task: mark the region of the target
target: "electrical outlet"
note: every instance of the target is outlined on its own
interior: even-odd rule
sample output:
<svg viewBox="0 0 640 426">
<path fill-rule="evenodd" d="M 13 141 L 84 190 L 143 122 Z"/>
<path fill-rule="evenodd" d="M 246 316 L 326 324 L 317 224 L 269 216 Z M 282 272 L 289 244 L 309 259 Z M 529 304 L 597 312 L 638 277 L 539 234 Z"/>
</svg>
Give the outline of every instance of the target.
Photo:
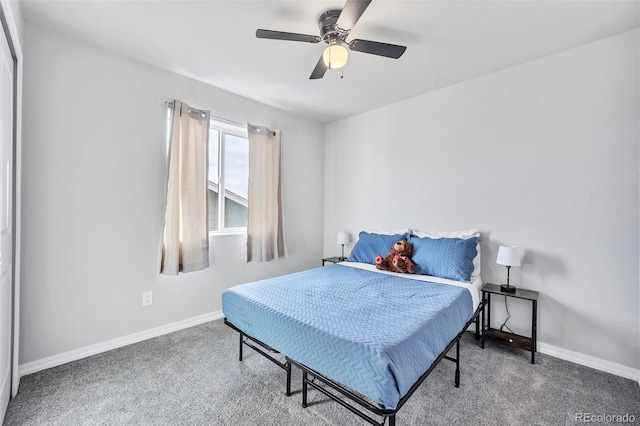
<svg viewBox="0 0 640 426">
<path fill-rule="evenodd" d="M 142 306 L 147 306 L 152 304 L 153 302 L 153 296 L 152 291 L 147 291 L 149 292 L 144 292 L 142 295 Z"/>
</svg>

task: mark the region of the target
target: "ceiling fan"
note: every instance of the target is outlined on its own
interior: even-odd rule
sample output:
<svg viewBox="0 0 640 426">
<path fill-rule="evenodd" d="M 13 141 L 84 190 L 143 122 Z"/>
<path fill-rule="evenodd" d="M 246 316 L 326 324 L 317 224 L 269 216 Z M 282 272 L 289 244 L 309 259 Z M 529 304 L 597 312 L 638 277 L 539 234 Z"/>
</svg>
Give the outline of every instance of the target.
<svg viewBox="0 0 640 426">
<path fill-rule="evenodd" d="M 329 10 L 323 13 L 319 19 L 320 36 L 260 29 L 256 30 L 256 38 L 283 40 L 316 43 L 323 41 L 328 44 L 311 75 L 309 79 L 319 79 L 323 77 L 327 69 L 335 69 L 343 67 L 347 61 L 348 53 L 347 46 L 349 50 L 397 59 L 405 52 L 406 46 L 385 43 L 367 40 L 356 39 L 346 42 L 351 30 L 367 8 L 372 0 L 348 0 L 342 10 Z"/>
</svg>

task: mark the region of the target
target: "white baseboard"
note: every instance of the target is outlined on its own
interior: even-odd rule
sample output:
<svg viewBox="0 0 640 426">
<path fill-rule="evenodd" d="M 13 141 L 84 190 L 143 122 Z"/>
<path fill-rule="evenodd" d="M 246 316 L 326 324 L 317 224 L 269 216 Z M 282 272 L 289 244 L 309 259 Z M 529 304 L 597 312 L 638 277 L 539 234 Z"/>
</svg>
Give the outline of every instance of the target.
<svg viewBox="0 0 640 426">
<path fill-rule="evenodd" d="M 136 333 L 93 345 L 66 352 L 56 355 L 19 365 L 19 377 L 20 377 L 80 359 L 156 337 L 177 331 L 211 321 L 223 318 L 223 314 L 221 310 L 213 312 L 177 322 Z"/>
<path fill-rule="evenodd" d="M 640 370 L 587 355 L 576 352 L 544 343 L 538 341 L 537 348 L 539 353 L 545 354 L 571 362 L 582 365 L 618 376 L 634 380 L 640 385 Z"/>
</svg>

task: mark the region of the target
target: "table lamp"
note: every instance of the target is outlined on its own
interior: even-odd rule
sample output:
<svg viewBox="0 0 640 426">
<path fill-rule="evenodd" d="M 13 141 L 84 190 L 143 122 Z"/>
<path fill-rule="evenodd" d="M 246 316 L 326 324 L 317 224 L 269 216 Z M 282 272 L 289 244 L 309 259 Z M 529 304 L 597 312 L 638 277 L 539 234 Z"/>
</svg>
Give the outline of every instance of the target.
<svg viewBox="0 0 640 426">
<path fill-rule="evenodd" d="M 344 255 L 344 248 L 345 244 L 349 244 L 350 242 L 350 234 L 346 232 L 338 232 L 337 239 L 337 244 L 340 244 L 342 247 L 342 254 L 340 258 L 338 258 L 342 261 L 346 260 L 346 258 Z"/>
<path fill-rule="evenodd" d="M 497 264 L 507 266 L 507 284 L 501 285 L 501 291 L 508 293 L 515 293 L 516 289 L 514 286 L 510 286 L 509 279 L 510 266 L 521 266 L 520 257 L 516 246 L 500 246 L 499 249 L 496 261 Z"/>
</svg>

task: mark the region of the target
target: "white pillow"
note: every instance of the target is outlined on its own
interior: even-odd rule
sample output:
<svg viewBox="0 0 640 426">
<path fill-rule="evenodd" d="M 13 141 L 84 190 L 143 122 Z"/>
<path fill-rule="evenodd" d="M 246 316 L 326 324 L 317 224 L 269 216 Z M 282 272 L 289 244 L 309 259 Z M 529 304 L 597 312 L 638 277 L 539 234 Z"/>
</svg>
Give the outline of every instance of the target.
<svg viewBox="0 0 640 426">
<path fill-rule="evenodd" d="M 401 228 L 403 229 L 389 230 L 380 230 L 364 229 L 363 231 L 370 234 L 389 235 L 393 235 L 409 233 L 411 232 L 409 228 Z"/>
<path fill-rule="evenodd" d="M 434 239 L 445 238 L 455 238 L 466 239 L 474 237 L 478 237 L 476 248 L 477 254 L 473 261 L 474 268 L 469 281 L 473 281 L 481 276 L 481 262 L 480 239 L 480 231 L 477 229 L 469 229 L 471 230 L 439 232 L 433 232 L 414 230 L 411 233 L 416 236 L 421 238 L 426 237 Z"/>
</svg>

